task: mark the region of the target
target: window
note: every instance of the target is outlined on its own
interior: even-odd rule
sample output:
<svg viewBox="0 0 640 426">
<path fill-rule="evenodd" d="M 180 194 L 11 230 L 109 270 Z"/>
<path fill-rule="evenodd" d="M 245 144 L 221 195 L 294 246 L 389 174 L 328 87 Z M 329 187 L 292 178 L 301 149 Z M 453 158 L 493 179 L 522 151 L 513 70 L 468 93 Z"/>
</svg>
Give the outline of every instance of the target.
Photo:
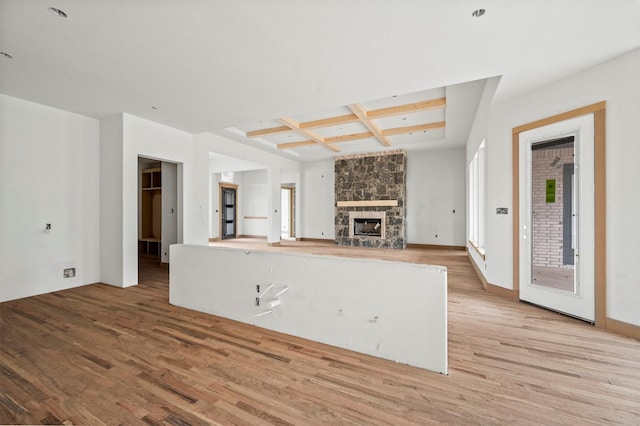
<svg viewBox="0 0 640 426">
<path fill-rule="evenodd" d="M 470 243 L 477 249 L 480 254 L 484 256 L 484 216 L 485 182 L 485 141 L 483 140 L 469 165 L 469 215 L 468 238 Z"/>
</svg>

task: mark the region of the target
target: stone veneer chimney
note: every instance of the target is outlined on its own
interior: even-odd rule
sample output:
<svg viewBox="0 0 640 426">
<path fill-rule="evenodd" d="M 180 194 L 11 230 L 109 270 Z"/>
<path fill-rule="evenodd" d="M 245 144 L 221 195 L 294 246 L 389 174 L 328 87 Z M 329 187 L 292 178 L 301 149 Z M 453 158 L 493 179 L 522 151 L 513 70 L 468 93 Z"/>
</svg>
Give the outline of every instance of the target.
<svg viewBox="0 0 640 426">
<path fill-rule="evenodd" d="M 336 244 L 343 246 L 353 246 L 400 249 L 406 248 L 406 167 L 407 161 L 406 152 L 402 150 L 335 157 L 335 195 L 336 203 L 335 226 Z M 358 217 L 366 216 L 365 212 L 384 212 L 385 227 L 384 238 L 375 236 L 351 235 L 349 217 L 349 212 L 357 212 Z"/>
</svg>

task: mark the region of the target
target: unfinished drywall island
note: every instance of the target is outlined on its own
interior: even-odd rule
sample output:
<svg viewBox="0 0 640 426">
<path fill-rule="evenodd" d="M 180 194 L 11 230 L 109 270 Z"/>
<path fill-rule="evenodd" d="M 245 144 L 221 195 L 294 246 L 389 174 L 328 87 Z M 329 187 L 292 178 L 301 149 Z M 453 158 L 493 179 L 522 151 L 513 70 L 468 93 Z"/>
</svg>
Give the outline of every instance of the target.
<svg viewBox="0 0 640 426">
<path fill-rule="evenodd" d="M 170 298 L 171 304 L 251 324 L 276 331 L 446 374 L 447 370 L 447 272 L 446 267 L 375 260 L 276 252 L 254 251 L 202 246 L 171 245 Z"/>
</svg>

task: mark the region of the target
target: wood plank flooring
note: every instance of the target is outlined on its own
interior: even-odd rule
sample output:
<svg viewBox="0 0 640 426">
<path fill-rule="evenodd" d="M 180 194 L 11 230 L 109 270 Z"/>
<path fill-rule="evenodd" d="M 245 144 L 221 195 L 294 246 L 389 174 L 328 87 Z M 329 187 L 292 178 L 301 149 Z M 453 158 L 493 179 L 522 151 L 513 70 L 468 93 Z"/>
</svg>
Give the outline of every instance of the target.
<svg viewBox="0 0 640 426">
<path fill-rule="evenodd" d="M 267 248 L 264 241 L 238 240 L 224 244 L 249 249 L 305 251 L 343 256 L 362 256 L 446 265 L 449 272 L 449 376 L 441 375 L 169 305 L 167 270 L 142 264 L 139 286 L 122 289 L 104 285 L 92 285 L 0 304 L 0 422 L 12 424 L 147 424 L 151 425 L 222 424 L 257 425 L 364 424 L 368 425 L 437 424 L 611 424 L 640 425 L 640 342 L 597 329 L 587 324 L 528 305 L 505 300 L 484 291 L 464 252 L 416 249 L 404 250 L 346 249 L 320 243 L 284 243 L 282 247 Z"/>
</svg>

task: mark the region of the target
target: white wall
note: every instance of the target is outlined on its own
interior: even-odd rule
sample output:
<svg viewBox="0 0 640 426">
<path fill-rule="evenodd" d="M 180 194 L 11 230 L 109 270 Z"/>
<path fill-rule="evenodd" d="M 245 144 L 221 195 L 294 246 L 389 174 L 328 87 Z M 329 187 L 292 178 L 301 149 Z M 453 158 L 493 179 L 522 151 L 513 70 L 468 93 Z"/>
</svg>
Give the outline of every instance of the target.
<svg viewBox="0 0 640 426">
<path fill-rule="evenodd" d="M 237 250 L 224 248 L 177 245 L 173 247 L 171 254 L 170 285 L 170 303 L 176 305 L 220 316 L 289 334 L 443 373 L 447 373 L 447 278 L 446 267 L 373 260 L 274 252 Z M 269 303 L 276 299 L 280 304 L 269 313 Z M 259 307 L 255 302 L 256 297 L 261 297 Z M 257 292 L 256 285 L 261 285 L 261 291 Z M 287 291 L 276 297 L 286 287 Z M 274 289 L 265 291 L 272 284 Z"/>
<path fill-rule="evenodd" d="M 465 190 L 466 186 L 465 177 L 465 151 L 463 147 L 459 149 L 412 151 L 408 153 L 407 164 L 407 193 L 406 197 L 407 213 L 407 242 L 417 244 L 429 244 L 453 246 L 465 246 Z"/>
<path fill-rule="evenodd" d="M 407 239 L 408 243 L 465 246 L 465 151 L 462 149 L 414 151 L 408 152 L 407 169 Z M 302 163 L 302 185 L 304 192 L 301 198 L 302 232 L 298 237 L 308 238 L 335 239 L 335 178 L 334 159 Z"/>
<path fill-rule="evenodd" d="M 262 217 L 268 217 L 268 199 L 269 193 L 267 179 L 267 169 L 250 171 L 239 172 L 242 176 L 242 185 L 238 187 L 239 192 L 238 215 L 239 229 L 238 234 L 254 236 L 267 236 L 267 219 L 245 219 L 245 216 Z"/>
<path fill-rule="evenodd" d="M 100 282 L 113 285 L 121 286 L 123 281 L 123 236 L 122 229 L 123 223 L 122 174 L 123 166 L 122 159 L 123 145 L 122 141 L 123 133 L 123 124 L 122 115 L 117 115 L 100 120 L 100 158 L 99 162 L 100 180 L 100 208 L 106 212 L 100 215 L 100 236 L 99 240 L 100 248 Z"/>
<path fill-rule="evenodd" d="M 123 263 L 122 282 L 116 285 L 128 286 L 137 284 L 138 280 L 138 209 L 138 173 L 138 157 L 142 156 L 147 158 L 176 163 L 180 163 L 182 167 L 177 167 L 178 173 L 182 170 L 182 185 L 177 188 L 179 194 L 178 199 L 183 201 L 177 207 L 181 210 L 183 221 L 178 223 L 177 236 L 178 242 L 187 242 L 195 244 L 206 244 L 207 228 L 203 232 L 197 225 L 206 212 L 206 205 L 202 206 L 194 205 L 194 156 L 193 135 L 167 126 L 123 113 L 123 134 L 122 143 L 123 147 L 122 172 L 122 212 L 123 224 L 122 228 L 123 242 L 122 255 Z M 205 216 L 205 226 L 209 226 Z"/>
<path fill-rule="evenodd" d="M 324 160 L 323 161 L 302 163 L 301 184 L 302 190 L 296 194 L 300 199 L 300 206 L 303 224 L 301 224 L 299 238 L 335 239 L 335 176 L 334 159 Z"/>
<path fill-rule="evenodd" d="M 193 182 L 194 159 L 193 135 L 176 129 L 126 114 L 120 114 L 100 120 L 100 191 L 102 215 L 100 222 L 101 268 L 100 282 L 125 287 L 138 284 L 138 156 L 176 163 L 177 185 L 177 216 L 178 226 L 176 234 L 178 242 L 206 243 L 207 229 L 200 235 L 196 225 L 201 211 L 193 202 L 194 197 Z"/>
<path fill-rule="evenodd" d="M 487 80 L 477 109 L 476 114 L 468 139 L 466 147 L 465 172 L 465 182 L 469 182 L 469 166 L 475 154 L 478 150 L 483 140 L 488 140 L 488 128 L 489 114 L 494 95 L 502 77 L 494 77 Z M 486 268 L 485 261 L 476 250 L 472 248 L 468 242 L 469 232 L 469 212 L 467 207 L 465 217 L 465 244 L 467 245 L 469 254 L 480 270 L 484 271 Z M 465 185 L 466 189 L 465 194 L 465 200 L 468 201 L 470 196 L 468 185 Z M 490 213 L 485 207 L 484 215 L 485 219 Z M 509 207 L 507 204 L 499 207 Z M 486 174 L 484 177 L 486 182 Z M 484 204 L 486 207 L 486 199 Z M 486 235 L 486 229 L 484 235 Z"/>
<path fill-rule="evenodd" d="M 100 281 L 99 202 L 99 124 L 97 120 L 0 94 L 0 302 L 75 287 Z M 76 267 L 76 277 L 63 279 L 63 268 Z M 50 232 L 44 233 L 46 222 L 53 226 Z"/>
<path fill-rule="evenodd" d="M 219 237 L 219 214 L 215 213 L 217 202 L 214 198 L 217 192 L 212 174 L 215 171 L 230 170 L 218 161 L 210 162 L 210 152 L 234 158 L 242 159 L 244 164 L 252 163 L 264 165 L 264 168 L 276 170 L 282 172 L 299 172 L 300 166 L 298 162 L 280 157 L 276 155 L 236 142 L 219 135 L 208 133 L 202 133 L 194 136 L 194 176 L 195 182 L 194 193 L 196 204 L 204 206 L 211 206 L 210 214 L 205 213 L 206 222 L 198 225 L 200 231 L 212 238 Z M 279 181 L 275 181 L 273 190 L 279 192 Z M 273 223 L 277 223 L 277 229 L 279 232 L 279 219 Z M 273 221 L 272 214 L 269 220 Z M 277 200 L 279 205 L 279 196 Z"/>
<path fill-rule="evenodd" d="M 640 326 L 640 263 L 637 258 L 637 245 L 640 240 L 640 223 L 637 217 L 640 210 L 640 192 L 635 187 L 640 180 L 640 169 L 637 165 L 640 154 L 640 119 L 640 48 L 627 54 L 621 56 L 526 95 L 492 105 L 489 115 L 487 146 L 487 212 L 503 206 L 512 208 L 511 167 L 511 133 L 513 127 L 604 100 L 607 104 L 606 132 L 607 228 L 607 316 L 616 320 Z M 486 226 L 486 278 L 490 283 L 513 289 L 512 274 L 512 215 L 499 217 L 488 214 Z"/>
</svg>

